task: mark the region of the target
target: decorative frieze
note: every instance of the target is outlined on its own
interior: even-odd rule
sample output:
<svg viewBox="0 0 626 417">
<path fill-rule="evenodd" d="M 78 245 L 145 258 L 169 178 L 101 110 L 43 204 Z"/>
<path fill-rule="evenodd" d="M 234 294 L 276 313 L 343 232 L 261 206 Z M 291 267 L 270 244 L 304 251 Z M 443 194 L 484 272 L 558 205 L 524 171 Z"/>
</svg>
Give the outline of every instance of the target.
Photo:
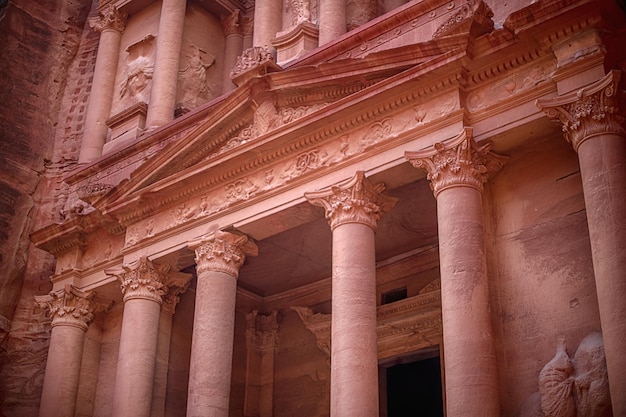
<svg viewBox="0 0 626 417">
<path fill-rule="evenodd" d="M 586 87 L 555 98 L 537 100 L 536 105 L 550 118 L 561 123 L 565 138 L 573 147 L 577 151 L 582 142 L 594 136 L 605 134 L 615 134 L 626 137 L 626 131 L 624 127 L 625 116 L 620 108 L 624 94 L 619 87 L 621 72 L 614 70 L 598 81 Z"/>
<path fill-rule="evenodd" d="M 256 244 L 245 235 L 238 234 L 220 231 L 214 233 L 200 238 L 187 244 L 190 248 L 195 250 L 197 270 L 198 274 L 207 271 L 211 271 L 222 272 L 236 278 L 238 278 L 240 268 L 244 263 L 246 255 L 251 256 L 255 256 L 259 253 Z"/>
<path fill-rule="evenodd" d="M 305 197 L 312 204 L 323 207 L 332 230 L 341 224 L 350 223 L 362 223 L 376 230 L 377 223 L 383 213 L 387 212 L 395 206 L 397 199 L 381 194 L 385 187 L 382 183 L 374 185 L 366 178 L 363 171 L 358 171 L 355 176 L 348 180 L 333 186 L 330 189 L 316 192 L 305 193 Z"/>
<path fill-rule="evenodd" d="M 95 31 L 102 32 L 106 30 L 114 30 L 119 32 L 123 32 L 125 27 L 128 15 L 118 10 L 112 2 L 99 11 L 98 17 L 90 20 L 90 25 Z"/>
<path fill-rule="evenodd" d="M 48 309 L 52 322 L 51 326 L 74 326 L 86 331 L 89 324 L 92 320 L 96 309 L 96 305 L 93 301 L 95 293 L 91 291 L 85 292 L 80 290 L 73 285 L 67 284 L 62 290 L 50 293 L 44 296 L 35 296 L 35 300 L 38 305 L 43 308 Z"/>
<path fill-rule="evenodd" d="M 105 270 L 105 274 L 114 276 L 119 280 L 124 302 L 133 299 L 145 299 L 154 301 L 161 304 L 162 300 L 168 289 L 166 285 L 167 275 L 170 269 L 170 265 L 161 265 L 150 261 L 147 257 L 143 256 L 138 260 L 127 266 L 117 269 L 111 269 Z"/>
<path fill-rule="evenodd" d="M 428 172 L 427 177 L 431 187 L 436 197 L 442 190 L 452 187 L 461 186 L 467 186 L 475 188 L 481 192 L 483 191 L 483 185 L 492 174 L 500 170 L 507 158 L 491 151 L 491 142 L 479 146 L 474 140 L 472 134 L 472 128 L 466 127 L 458 136 L 447 141 L 436 143 L 432 148 L 414 152 L 405 152 L 405 156 L 414 167 L 424 169 Z"/>
</svg>

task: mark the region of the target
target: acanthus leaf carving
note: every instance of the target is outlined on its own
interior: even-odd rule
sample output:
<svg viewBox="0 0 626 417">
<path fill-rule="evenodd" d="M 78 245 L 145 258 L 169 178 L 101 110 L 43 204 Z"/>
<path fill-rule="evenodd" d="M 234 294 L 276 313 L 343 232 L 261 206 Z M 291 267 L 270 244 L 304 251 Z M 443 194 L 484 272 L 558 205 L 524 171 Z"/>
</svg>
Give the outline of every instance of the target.
<svg viewBox="0 0 626 417">
<path fill-rule="evenodd" d="M 237 34 L 242 35 L 242 25 L 240 24 L 241 18 L 241 13 L 240 9 L 234 9 L 230 15 L 224 15 L 220 16 L 220 20 L 225 36 L 233 35 Z"/>
<path fill-rule="evenodd" d="M 168 289 L 166 283 L 167 275 L 170 269 L 170 265 L 163 265 L 150 261 L 145 255 L 138 260 L 129 265 L 126 265 L 121 268 L 104 270 L 107 275 L 114 276 L 120 281 L 120 286 L 124 301 L 135 299 L 145 299 L 154 301 L 161 304 L 163 295 L 167 293 Z"/>
<path fill-rule="evenodd" d="M 102 32 L 111 29 L 119 32 L 123 32 L 125 27 L 128 15 L 119 11 L 112 2 L 99 11 L 98 17 L 94 18 L 89 21 L 91 27 L 98 32 Z"/>
<path fill-rule="evenodd" d="M 342 224 L 349 223 L 359 223 L 364 224 L 376 230 L 377 223 L 383 213 L 387 212 L 395 206 L 397 199 L 381 193 L 385 187 L 382 183 L 374 185 L 366 178 L 363 171 L 358 171 L 355 176 L 348 180 L 333 186 L 329 189 L 315 192 L 305 193 L 305 197 L 311 204 L 323 207 L 327 218 L 332 229 Z"/>
<path fill-rule="evenodd" d="M 188 243 L 188 247 L 195 250 L 196 258 L 196 262 L 198 274 L 205 272 L 212 271 L 225 273 L 235 278 L 238 278 L 240 268 L 245 260 L 246 256 L 256 256 L 258 253 L 258 247 L 248 236 L 236 233 L 226 232 L 219 230 Z"/>
<path fill-rule="evenodd" d="M 548 118 L 553 119 L 561 123 L 563 132 L 566 139 L 576 151 L 584 141 L 595 136 L 612 133 L 625 137 L 626 133 L 624 126 L 625 116 L 620 112 L 622 93 L 619 87 L 621 72 L 617 71 L 612 71 L 598 81 L 586 87 L 555 98 L 537 100 L 536 105 L 545 112 Z"/>
<path fill-rule="evenodd" d="M 44 296 L 35 296 L 35 300 L 38 305 L 43 308 L 48 309 L 50 317 L 52 317 L 52 327 L 61 325 L 78 327 L 84 331 L 86 331 L 90 322 L 92 321 L 97 306 L 93 301 L 95 293 L 91 291 L 85 292 L 80 290 L 73 285 L 67 284 L 62 290 L 50 293 Z"/>
<path fill-rule="evenodd" d="M 278 311 L 274 310 L 267 314 L 259 313 L 259 310 L 254 310 L 246 315 L 246 341 L 248 349 L 267 350 L 272 350 L 276 348 L 278 344 L 279 331 L 278 316 Z"/>
<path fill-rule="evenodd" d="M 414 167 L 425 169 L 431 187 L 436 197 L 442 190 L 457 186 L 467 186 L 475 188 L 482 193 L 484 184 L 490 176 L 501 169 L 507 157 L 491 152 L 491 143 L 487 143 L 480 146 L 474 141 L 472 134 L 472 128 L 466 127 L 458 136 L 448 141 L 435 143 L 433 148 L 415 152 L 405 152 L 405 156 Z"/>
</svg>

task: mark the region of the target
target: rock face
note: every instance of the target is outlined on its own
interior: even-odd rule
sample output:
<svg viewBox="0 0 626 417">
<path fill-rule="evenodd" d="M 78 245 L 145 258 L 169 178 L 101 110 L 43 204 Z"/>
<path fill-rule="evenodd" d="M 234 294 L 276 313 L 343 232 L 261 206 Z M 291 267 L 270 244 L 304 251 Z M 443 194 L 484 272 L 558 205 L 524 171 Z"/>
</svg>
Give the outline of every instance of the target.
<svg viewBox="0 0 626 417">
<path fill-rule="evenodd" d="M 53 159 L 55 137 L 62 101 L 68 78 L 68 70 L 76 57 L 86 18 L 92 6 L 89 2 L 73 0 L 57 0 L 41 2 L 19 1 L 0 3 L 0 79 L 11 81 L 0 86 L 0 101 L 4 105 L 0 115 L 0 363 L 0 379 L 7 382 L 0 384 L 0 414 L 9 416 L 34 415 L 38 406 L 46 354 L 48 333 L 41 320 L 41 314 L 33 315 L 32 295 L 47 293 L 49 286 L 49 277 L 52 272 L 52 257 L 29 247 L 29 234 L 36 226 L 38 217 L 47 203 L 39 197 L 54 182 L 44 177 L 45 163 Z M 26 351 L 29 355 L 19 354 Z"/>
</svg>

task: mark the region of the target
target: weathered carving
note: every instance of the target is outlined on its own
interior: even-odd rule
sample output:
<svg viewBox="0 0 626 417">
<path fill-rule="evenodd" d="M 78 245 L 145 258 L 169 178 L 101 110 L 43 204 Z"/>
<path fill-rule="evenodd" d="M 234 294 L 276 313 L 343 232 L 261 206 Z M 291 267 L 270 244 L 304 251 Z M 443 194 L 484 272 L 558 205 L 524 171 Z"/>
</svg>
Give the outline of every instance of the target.
<svg viewBox="0 0 626 417">
<path fill-rule="evenodd" d="M 291 25 L 294 27 L 303 22 L 311 22 L 311 0 L 285 0 L 285 8 L 291 15 Z"/>
<path fill-rule="evenodd" d="M 308 171 L 316 169 L 326 165 L 328 159 L 328 155 L 319 149 L 315 149 L 301 154 L 297 157 L 296 162 L 292 164 L 281 174 L 281 178 L 286 179 L 290 179 L 298 177 Z"/>
<path fill-rule="evenodd" d="M 564 338 L 559 340 L 555 357 L 544 366 L 539 375 L 540 408 L 545 417 L 605 417 L 610 409 L 610 397 L 602 336 L 598 333 L 592 333 L 582 340 L 574 356 L 574 361 L 568 356 Z"/>
<path fill-rule="evenodd" d="M 366 178 L 363 171 L 358 171 L 354 177 L 337 185 L 332 186 L 329 190 L 305 193 L 305 197 L 310 203 L 324 208 L 326 217 L 332 229 L 344 223 L 362 223 L 376 230 L 377 223 L 383 213 L 387 212 L 395 206 L 397 199 L 381 194 L 385 187 L 382 183 L 374 185 Z"/>
<path fill-rule="evenodd" d="M 149 34 L 139 41 L 127 47 L 126 52 L 128 53 L 127 62 L 127 73 L 126 78 L 121 82 L 119 95 L 121 100 L 126 96 L 136 102 L 142 102 L 147 103 L 149 100 L 149 86 L 153 77 L 154 67 L 154 49 L 155 35 Z"/>
<path fill-rule="evenodd" d="M 95 30 L 101 32 L 111 29 L 119 32 L 123 32 L 126 24 L 127 17 L 127 13 L 122 13 L 111 3 L 100 10 L 97 18 L 92 18 L 89 22 L 91 27 Z"/>
<path fill-rule="evenodd" d="M 274 310 L 268 314 L 259 313 L 257 310 L 254 310 L 246 315 L 246 321 L 247 325 L 246 330 L 246 341 L 248 349 L 267 350 L 276 348 L 278 344 L 279 328 L 278 320 L 277 319 L 278 311 Z"/>
<path fill-rule="evenodd" d="M 466 32 L 468 32 L 475 36 L 481 35 L 492 31 L 494 27 L 494 23 L 491 18 L 494 16 L 493 12 L 487 4 L 482 0 L 469 0 L 441 26 L 437 29 L 433 35 L 433 40 L 443 36 Z"/>
<path fill-rule="evenodd" d="M 257 185 L 248 178 L 243 178 L 225 186 L 226 199 L 231 203 L 242 200 L 247 200 L 259 189 L 258 185 Z"/>
<path fill-rule="evenodd" d="M 346 0 L 347 26 L 348 30 L 352 30 L 370 21 L 378 16 L 378 0 Z"/>
<path fill-rule="evenodd" d="M 236 34 L 242 34 L 242 27 L 240 24 L 241 17 L 241 12 L 239 9 L 235 9 L 230 15 L 224 15 L 220 16 L 221 23 L 225 36 Z"/>
<path fill-rule="evenodd" d="M 177 272 L 174 273 L 170 272 L 167 278 L 167 292 L 163 297 L 162 309 L 172 315 L 175 313 L 175 308 L 180 300 L 180 295 L 186 291 L 191 281 L 192 275 L 187 273 Z"/>
<path fill-rule="evenodd" d="M 254 20 L 253 16 L 243 16 L 241 20 L 241 30 L 243 35 L 246 36 L 251 36 L 253 35 L 254 25 Z"/>
<path fill-rule="evenodd" d="M 458 186 L 468 186 L 473 187 L 482 192 L 484 184 L 490 175 L 500 170 L 507 158 L 490 151 L 491 143 L 484 144 L 480 146 L 472 139 L 472 128 L 465 128 L 458 136 L 448 141 L 436 143 L 433 148 L 415 152 L 405 152 L 405 156 L 414 167 L 425 169 L 428 173 L 426 178 L 430 181 L 430 185 L 436 197 L 443 189 Z"/>
<path fill-rule="evenodd" d="M 235 65 L 230 74 L 230 78 L 236 85 L 240 85 L 247 80 L 256 76 L 264 75 L 271 71 L 281 69 L 275 62 L 275 59 L 273 55 L 267 47 L 258 46 L 254 46 L 243 51 L 242 55 L 239 56 Z"/>
<path fill-rule="evenodd" d="M 305 326 L 316 338 L 317 347 L 327 356 L 328 361 L 330 361 L 331 353 L 331 314 L 314 313 L 310 308 L 297 306 L 293 306 L 290 308 L 297 313 Z"/>
<path fill-rule="evenodd" d="M 592 85 L 555 98 L 537 100 L 536 105 L 550 118 L 561 122 L 565 138 L 577 151 L 582 142 L 594 136 L 611 133 L 626 136 L 624 125 L 626 119 L 620 106 L 624 94 L 619 88 L 621 72 L 617 71 L 612 71 Z"/>
<path fill-rule="evenodd" d="M 161 304 L 163 295 L 167 292 L 166 280 L 170 267 L 169 265 L 161 265 L 150 261 L 147 257 L 143 256 L 138 260 L 127 266 L 117 269 L 109 269 L 104 271 L 108 275 L 114 276 L 120 281 L 120 285 L 125 301 L 132 299 L 145 299 L 154 301 Z"/>
<path fill-rule="evenodd" d="M 204 236 L 194 241 L 188 242 L 188 247 L 195 250 L 197 269 L 198 274 L 207 271 L 223 272 L 235 278 L 238 278 L 239 270 L 245 260 L 246 255 L 251 256 L 255 256 L 259 253 L 256 244 L 245 235 L 221 231 L 217 231 L 209 235 Z"/>
<path fill-rule="evenodd" d="M 35 301 L 41 307 L 47 309 L 52 320 L 52 327 L 61 325 L 77 327 L 85 331 L 93 318 L 96 305 L 93 301 L 95 294 L 94 292 L 84 292 L 73 286 L 68 284 L 61 291 L 52 292 L 44 296 L 35 296 Z"/>
<path fill-rule="evenodd" d="M 196 45 L 192 44 L 189 47 L 190 51 L 187 55 L 187 65 L 179 73 L 179 77 L 181 85 L 182 97 L 182 103 L 189 108 L 193 108 L 200 104 L 199 99 L 205 101 L 209 99 L 213 93 L 212 88 L 207 82 L 207 71 L 215 62 L 215 57 L 202 49 Z"/>
</svg>

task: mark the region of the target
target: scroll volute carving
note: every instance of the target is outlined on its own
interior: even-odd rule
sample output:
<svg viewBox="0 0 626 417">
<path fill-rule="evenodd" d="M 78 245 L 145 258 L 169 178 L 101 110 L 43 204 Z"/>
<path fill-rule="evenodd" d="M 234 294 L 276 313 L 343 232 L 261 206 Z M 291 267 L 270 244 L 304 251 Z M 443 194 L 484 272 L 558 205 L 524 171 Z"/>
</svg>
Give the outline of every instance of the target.
<svg viewBox="0 0 626 417">
<path fill-rule="evenodd" d="M 541 411 L 545 417 L 608 417 L 612 415 L 606 363 L 602 336 L 598 333 L 592 333 L 582 340 L 572 360 L 569 356 L 564 339 L 559 340 L 555 356 L 544 366 L 539 375 L 539 388 Z"/>
</svg>

